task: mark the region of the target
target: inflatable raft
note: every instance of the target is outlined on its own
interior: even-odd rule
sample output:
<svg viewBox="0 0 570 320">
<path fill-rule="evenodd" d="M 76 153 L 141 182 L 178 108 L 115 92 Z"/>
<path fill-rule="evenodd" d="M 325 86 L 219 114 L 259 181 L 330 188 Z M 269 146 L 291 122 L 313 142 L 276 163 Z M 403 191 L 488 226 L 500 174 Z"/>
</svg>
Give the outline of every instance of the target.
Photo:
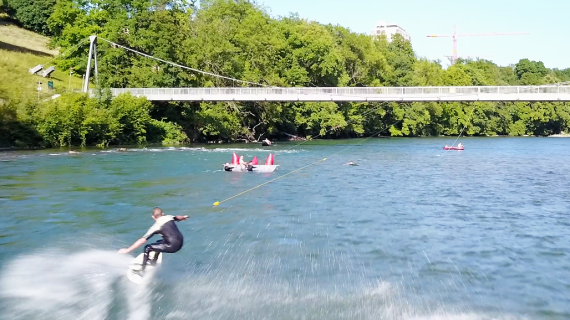
<svg viewBox="0 0 570 320">
<path fill-rule="evenodd" d="M 464 150 L 464 147 L 451 146 L 451 147 L 446 145 L 446 146 L 443 147 L 444 150 Z"/>
<path fill-rule="evenodd" d="M 247 162 L 243 165 L 239 165 L 240 160 L 237 154 L 233 153 L 232 159 L 232 163 L 226 163 L 223 167 L 224 171 L 233 172 L 253 172 L 268 173 L 273 172 L 278 169 L 278 165 L 274 165 L 274 158 L 273 154 L 269 154 L 264 165 L 258 164 L 258 160 L 256 156 L 249 162 Z"/>
<path fill-rule="evenodd" d="M 250 171 L 253 172 L 268 173 L 273 172 L 278 169 L 278 165 L 249 165 L 244 168 L 244 166 L 231 164 L 224 165 L 224 171 L 235 172 L 246 172 Z"/>
</svg>

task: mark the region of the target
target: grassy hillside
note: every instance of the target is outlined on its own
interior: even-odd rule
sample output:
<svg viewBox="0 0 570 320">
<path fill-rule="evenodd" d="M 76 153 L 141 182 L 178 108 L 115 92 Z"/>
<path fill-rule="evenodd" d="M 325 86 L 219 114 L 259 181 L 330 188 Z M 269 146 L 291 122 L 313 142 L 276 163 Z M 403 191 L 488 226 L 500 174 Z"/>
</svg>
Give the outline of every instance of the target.
<svg viewBox="0 0 570 320">
<path fill-rule="evenodd" d="M 51 79 L 46 78 L 36 75 L 32 75 L 27 71 L 31 68 L 39 64 L 43 64 L 45 69 L 54 65 L 53 60 L 58 53 L 58 50 L 52 50 L 47 47 L 48 38 L 32 32 L 20 28 L 7 21 L 0 20 L 0 90 L 7 92 L 12 99 L 17 99 L 21 101 L 27 101 L 30 99 L 38 99 L 38 81 L 42 82 L 42 89 L 40 92 L 40 98 L 45 99 L 56 93 L 58 93 L 68 90 L 70 82 L 70 78 L 67 70 L 57 70 L 51 75 Z M 71 82 L 71 89 L 79 89 L 81 86 L 82 79 L 77 77 L 72 77 Z M 48 81 L 53 81 L 55 91 L 48 90 Z"/>
<path fill-rule="evenodd" d="M 90 145 L 104 146 L 109 144 L 160 143 L 172 144 L 185 143 L 189 140 L 178 123 L 153 119 L 150 113 L 153 105 L 144 98 L 138 98 L 128 95 L 119 97 L 104 105 L 99 105 L 97 100 L 81 94 L 63 94 L 55 100 L 50 99 L 56 94 L 71 90 L 81 89 L 82 78 L 74 75 L 70 82 L 69 70 L 56 70 L 49 79 L 30 74 L 29 69 L 40 64 L 44 65 L 44 69 L 54 65 L 54 60 L 59 51 L 47 48 L 49 39 L 11 24 L 0 17 L 0 148 L 27 148 Z M 42 89 L 38 100 L 38 81 L 42 82 Z M 54 90 L 48 90 L 48 81 L 53 81 Z"/>
</svg>

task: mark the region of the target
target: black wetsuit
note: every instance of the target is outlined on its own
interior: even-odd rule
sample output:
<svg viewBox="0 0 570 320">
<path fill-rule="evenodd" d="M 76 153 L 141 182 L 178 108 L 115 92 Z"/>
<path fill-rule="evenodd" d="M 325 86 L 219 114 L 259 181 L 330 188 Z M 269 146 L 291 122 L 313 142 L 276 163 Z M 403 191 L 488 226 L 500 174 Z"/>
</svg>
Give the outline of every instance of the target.
<svg viewBox="0 0 570 320">
<path fill-rule="evenodd" d="M 149 259 L 149 253 L 152 251 L 156 252 L 153 262 L 155 262 L 158 257 L 158 253 L 162 252 L 169 253 L 174 253 L 180 250 L 183 244 L 183 236 L 177 227 L 174 221 L 178 221 L 175 216 L 166 215 L 158 218 L 155 223 L 147 232 L 143 237 L 148 240 L 154 235 L 157 234 L 161 235 L 163 239 L 151 244 L 145 246 L 143 262 L 141 270 L 144 270 Z"/>
</svg>

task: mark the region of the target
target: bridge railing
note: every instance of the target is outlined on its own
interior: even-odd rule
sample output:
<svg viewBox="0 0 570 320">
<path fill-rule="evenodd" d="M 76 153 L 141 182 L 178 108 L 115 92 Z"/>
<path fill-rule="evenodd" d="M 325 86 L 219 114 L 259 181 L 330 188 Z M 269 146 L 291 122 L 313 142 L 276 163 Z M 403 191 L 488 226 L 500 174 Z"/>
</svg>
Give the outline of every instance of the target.
<svg viewBox="0 0 570 320">
<path fill-rule="evenodd" d="M 254 88 L 242 87 L 206 88 L 113 88 L 113 94 L 117 95 L 123 93 L 129 92 L 134 95 L 192 95 L 197 96 L 220 95 L 250 95 L 254 96 L 261 95 L 324 95 L 347 96 L 394 95 L 468 95 L 493 94 L 570 94 L 570 86 L 473 86 L 469 87 L 317 87 L 313 88 L 279 87 Z"/>
</svg>

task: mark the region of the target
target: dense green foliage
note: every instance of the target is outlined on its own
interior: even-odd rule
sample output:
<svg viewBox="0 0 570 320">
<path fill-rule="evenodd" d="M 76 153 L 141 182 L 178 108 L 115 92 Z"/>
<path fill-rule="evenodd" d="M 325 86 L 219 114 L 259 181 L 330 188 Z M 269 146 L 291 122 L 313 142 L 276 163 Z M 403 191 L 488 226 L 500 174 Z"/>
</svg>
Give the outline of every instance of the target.
<svg viewBox="0 0 570 320">
<path fill-rule="evenodd" d="M 93 34 L 153 56 L 217 74 L 266 85 L 310 87 L 317 86 L 435 86 L 536 85 L 570 81 L 570 70 L 549 70 L 540 62 L 523 59 L 515 66 L 501 67 L 487 60 L 462 61 L 444 70 L 440 63 L 416 57 L 411 44 L 398 35 L 390 42 L 384 37 L 374 38 L 337 26 L 320 24 L 292 16 L 275 19 L 257 5 L 245 0 L 202 0 L 199 9 L 194 2 L 175 0 L 58 0 L 45 26 L 52 35 L 52 45 L 66 50 Z M 345 103 L 275 103 L 263 102 L 241 103 L 150 103 L 131 97 L 121 97 L 114 100 L 73 95 L 66 95 L 59 99 L 41 104 L 34 116 L 23 117 L 27 126 L 35 129 L 45 145 L 77 145 L 163 142 L 253 140 L 263 137 L 283 137 L 285 133 L 302 136 L 351 137 L 381 133 L 394 136 L 457 135 L 464 128 L 467 135 L 545 135 L 567 131 L 570 127 L 569 105 L 557 103 Z M 243 86 L 241 83 L 192 72 L 134 54 L 99 40 L 100 87 L 184 87 Z M 74 67 L 79 76 L 85 72 L 88 46 L 83 46 L 59 62 L 59 69 Z"/>
<path fill-rule="evenodd" d="M 7 6 L 5 2 L 5 0 L 0 0 L 0 16 L 4 14 L 7 14 L 8 13 L 8 9 Z"/>
<path fill-rule="evenodd" d="M 189 142 L 187 137 L 178 124 L 152 119 L 150 113 L 154 106 L 144 98 L 137 98 L 128 94 L 122 95 L 114 99 L 109 99 L 110 94 L 101 91 L 99 98 L 89 98 L 86 94 L 72 93 L 65 94 L 57 99 L 41 103 L 28 102 L 20 113 L 18 122 L 18 112 L 9 101 L 3 100 L 5 104 L 0 106 L 0 146 L 50 146 L 54 147 L 95 145 L 104 146 L 115 144 L 132 144 L 153 143 L 176 144 Z"/>
<path fill-rule="evenodd" d="M 57 0 L 3 0 L 3 6 L 4 10 L 24 27 L 30 30 L 46 35 L 50 35 L 50 29 L 47 23 L 47 21 L 52 13 Z"/>
</svg>

